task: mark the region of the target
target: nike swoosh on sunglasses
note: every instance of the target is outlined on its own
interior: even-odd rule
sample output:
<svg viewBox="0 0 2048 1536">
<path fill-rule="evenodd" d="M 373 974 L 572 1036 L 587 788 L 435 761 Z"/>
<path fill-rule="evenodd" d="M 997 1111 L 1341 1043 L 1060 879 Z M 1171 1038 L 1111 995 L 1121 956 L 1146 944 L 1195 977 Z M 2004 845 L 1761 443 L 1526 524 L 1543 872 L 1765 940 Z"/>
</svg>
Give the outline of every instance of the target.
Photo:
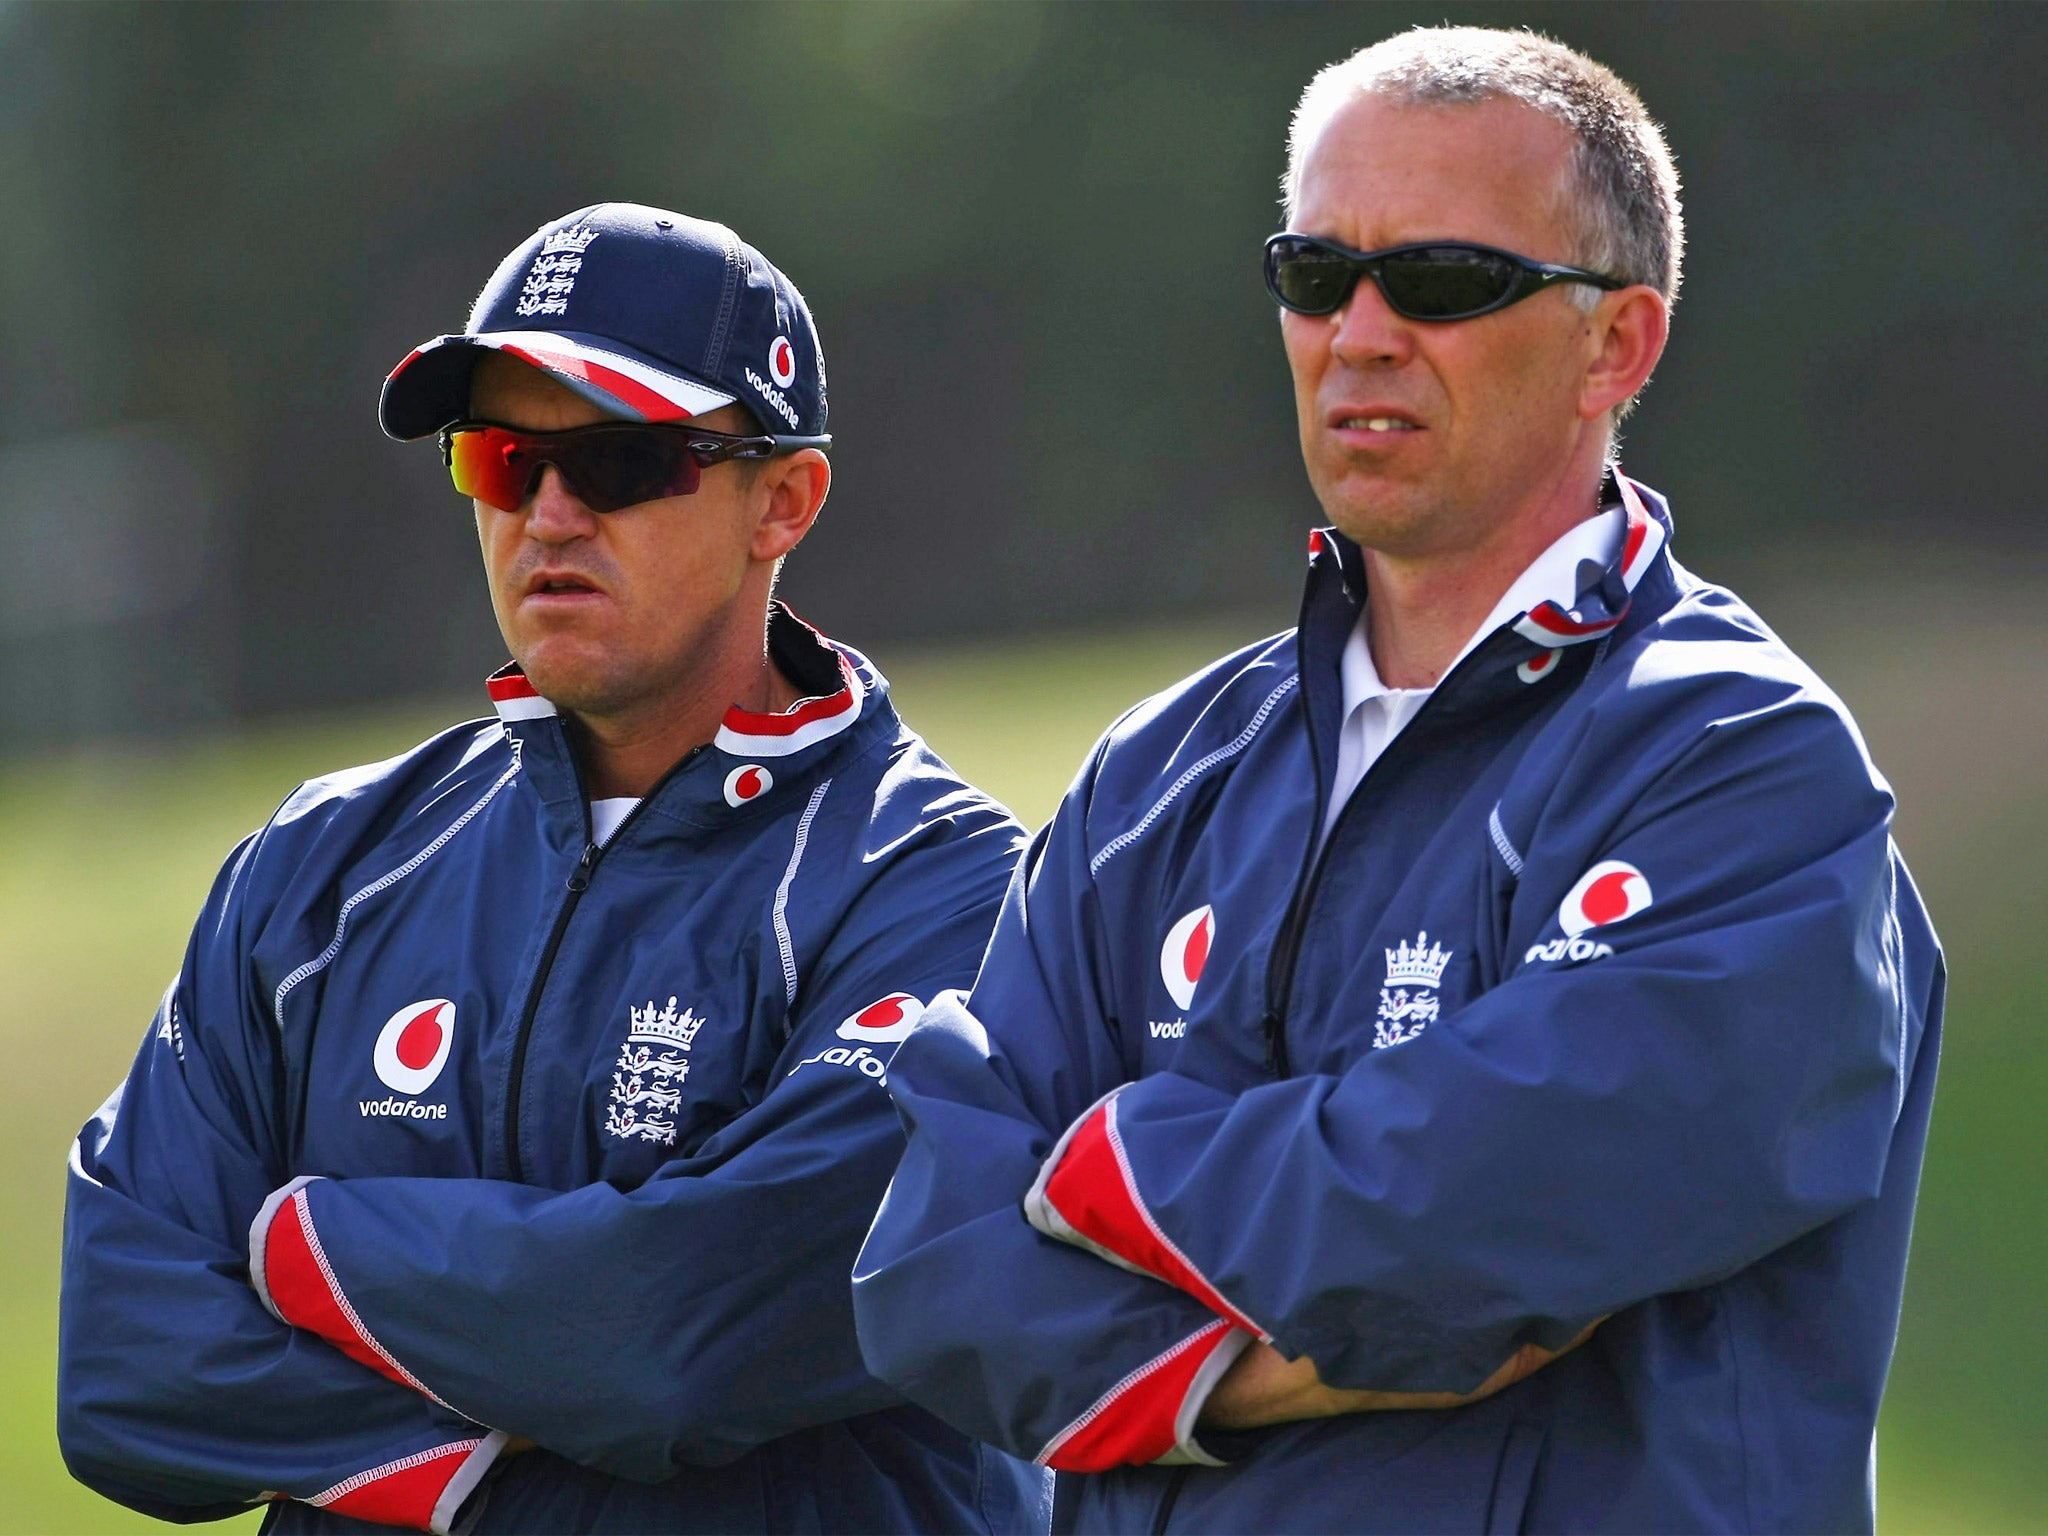
<svg viewBox="0 0 2048 1536">
<path fill-rule="evenodd" d="M 457 422 L 442 430 L 439 442 L 457 492 L 505 512 L 517 512 L 533 493 L 543 467 L 553 465 L 570 491 L 594 512 L 606 513 L 643 502 L 696 493 L 704 469 L 728 459 L 761 459 L 806 448 L 830 449 L 831 436 L 737 435 L 677 424 L 600 423 L 554 432 L 531 432 L 487 422 Z"/>
<path fill-rule="evenodd" d="M 1501 309 L 1559 282 L 1577 282 L 1612 291 L 1629 285 L 1624 279 L 1572 266 L 1540 262 L 1500 248 L 1460 241 L 1420 242 L 1364 253 L 1320 237 L 1284 232 L 1268 238 L 1264 248 L 1264 279 L 1271 294 L 1284 308 L 1305 315 L 1329 315 L 1345 305 L 1361 277 L 1371 277 L 1391 309 L 1410 320 L 1438 322 L 1472 318 Z"/>
</svg>

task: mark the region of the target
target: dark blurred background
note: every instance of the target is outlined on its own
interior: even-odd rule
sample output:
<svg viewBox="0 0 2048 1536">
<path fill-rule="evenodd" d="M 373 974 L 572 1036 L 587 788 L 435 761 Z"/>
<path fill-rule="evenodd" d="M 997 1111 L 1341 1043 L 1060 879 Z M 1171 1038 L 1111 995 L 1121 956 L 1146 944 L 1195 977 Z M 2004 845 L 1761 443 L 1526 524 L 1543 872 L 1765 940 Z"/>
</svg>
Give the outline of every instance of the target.
<svg viewBox="0 0 2048 1536">
<path fill-rule="evenodd" d="M 0 163 L 11 265 L 0 298 L 0 541 L 16 568 L 0 600 L 0 739 L 11 749 L 470 685 L 500 659 L 465 517 L 428 446 L 387 443 L 372 415 L 381 376 L 419 339 L 455 328 L 496 260 L 541 221 L 603 197 L 647 201 L 730 222 L 790 273 L 812 300 L 826 342 L 840 474 L 826 519 L 787 577 L 800 608 L 857 640 L 1017 631 L 1224 607 L 1288 612 L 1310 500 L 1298 466 L 1274 316 L 1257 279 L 1292 101 L 1316 67 L 1400 26 L 1439 20 L 1536 26 L 1594 54 L 1636 84 L 1677 148 L 1692 239 L 1671 352 L 1627 438 L 1626 465 L 1676 499 L 1685 558 L 1711 569 L 1770 541 L 1877 534 L 1897 545 L 2039 550 L 2048 545 L 2027 445 L 2048 398 L 2048 322 L 2042 311 L 2048 9 L 2014 6 L 968 4 L 897 5 L 0 5 Z"/>
<path fill-rule="evenodd" d="M 1317 67 L 1412 23 L 1533 25 L 1616 67 L 1667 126 L 1684 180 L 1691 245 L 1670 354 L 1627 430 L 1624 463 L 1675 501 L 1683 560 L 1738 585 L 1849 700 L 1902 804 L 1897 831 L 1949 948 L 1955 983 L 1898 1353 L 1879 1440 L 1885 1531 L 2048 1530 L 2039 1461 L 2048 1436 L 2048 967 L 2047 533 L 2033 460 L 2048 389 L 2048 8 L 2038 5 L 894 4 L 0 4 L 0 562 L 0 1339 L 0 1531 L 128 1531 L 141 1525 L 65 1479 L 52 1435 L 57 1232 L 66 1141 L 124 1069 L 217 863 L 299 777 L 390 753 L 483 703 L 478 681 L 501 660 L 468 517 L 428 445 L 383 440 L 373 410 L 382 376 L 420 339 L 461 326 L 472 295 L 502 255 L 544 219 L 611 197 L 727 220 L 789 272 L 813 301 L 829 359 L 838 473 L 831 505 L 786 578 L 803 612 L 880 656 L 912 718 L 973 780 L 1041 819 L 1096 731 L 1129 702 L 1226 647 L 1291 622 L 1311 501 L 1296 452 L 1287 377 L 1255 258 L 1273 227 L 1288 112 Z"/>
</svg>

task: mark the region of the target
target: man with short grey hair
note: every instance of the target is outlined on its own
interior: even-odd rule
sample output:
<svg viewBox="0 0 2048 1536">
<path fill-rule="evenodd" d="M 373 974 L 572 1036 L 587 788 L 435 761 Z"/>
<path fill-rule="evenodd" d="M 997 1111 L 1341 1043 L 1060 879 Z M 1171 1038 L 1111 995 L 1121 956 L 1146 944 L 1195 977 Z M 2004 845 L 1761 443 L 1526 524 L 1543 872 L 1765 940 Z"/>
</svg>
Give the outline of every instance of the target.
<svg viewBox="0 0 2048 1536">
<path fill-rule="evenodd" d="M 1300 205 L 1303 159 L 1331 118 L 1365 95 L 1414 107 L 1469 105 L 1491 100 L 1519 101 L 1567 127 L 1573 136 L 1560 200 L 1580 264 L 1655 288 L 1668 306 L 1676 300 L 1684 240 L 1677 173 L 1663 135 L 1632 90 L 1606 67 L 1535 34 L 1444 28 L 1414 30 L 1357 53 L 1322 69 L 1305 89 L 1291 123 L 1283 204 L 1290 226 Z M 1565 290 L 1579 308 L 1590 311 L 1597 305 L 1598 290 L 1576 285 Z"/>
<path fill-rule="evenodd" d="M 890 1067 L 910 1143 L 855 1271 L 855 1312 L 869 1368 L 961 1428 L 1060 1471 L 1055 1528 L 1087 1531 L 1870 1530 L 1872 1435 L 1894 1336 L 1939 1038 L 1944 971 L 1935 937 L 1888 835 L 1893 802 L 1839 700 L 1735 597 L 1675 563 L 1667 503 L 1614 464 L 1615 427 L 1663 353 L 1682 244 L 1676 172 L 1635 94 L 1599 64 L 1526 33 L 1448 27 L 1396 37 L 1318 75 L 1294 119 L 1285 226 L 1265 247 L 1310 480 L 1332 526 L 1314 530 L 1299 629 L 1232 654 L 1116 722 L 1020 869 L 972 994 L 931 1008 Z"/>
</svg>

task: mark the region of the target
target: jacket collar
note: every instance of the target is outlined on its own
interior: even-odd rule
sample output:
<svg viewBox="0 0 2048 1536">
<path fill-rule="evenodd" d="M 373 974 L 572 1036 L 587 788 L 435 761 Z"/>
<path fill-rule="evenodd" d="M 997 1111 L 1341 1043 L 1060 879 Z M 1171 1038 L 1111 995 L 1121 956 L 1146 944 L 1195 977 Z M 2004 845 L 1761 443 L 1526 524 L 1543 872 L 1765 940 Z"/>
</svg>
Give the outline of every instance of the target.
<svg viewBox="0 0 2048 1536">
<path fill-rule="evenodd" d="M 1581 590 L 1569 609 L 1549 599 L 1504 622 L 1471 645 L 1437 689 L 1450 695 L 1432 713 L 1492 712 L 1534 685 L 1568 671 L 1583 672 L 1583 664 L 1566 665 L 1566 658 L 1592 654 L 1570 649 L 1635 628 L 1669 606 L 1677 594 L 1668 554 L 1672 526 L 1667 505 L 1659 494 L 1613 470 L 1603 490 L 1602 505 L 1618 505 L 1625 515 L 1624 534 L 1614 560 Z M 1341 654 L 1367 597 L 1365 562 L 1359 546 L 1332 527 L 1310 533 L 1308 578 L 1298 632 L 1298 655 L 1311 744 L 1320 781 L 1328 783 L 1342 710 Z"/>
<path fill-rule="evenodd" d="M 783 758 L 798 754 L 845 731 L 860 717 L 867 689 L 850 654 L 838 648 L 779 602 L 771 604 L 768 640 L 769 654 L 782 673 L 808 692 L 786 710 L 774 713 L 751 712 L 734 705 L 727 712 L 712 744 L 717 750 L 739 758 Z"/>
<path fill-rule="evenodd" d="M 1601 638 L 1619 627 L 1631 609 L 1636 590 L 1666 547 L 1670 532 L 1669 510 L 1655 492 L 1649 493 L 1615 469 L 1610 471 L 1603 503 L 1618 499 L 1625 514 L 1625 530 L 1620 551 L 1597 583 L 1568 612 L 1553 601 L 1541 602 L 1514 622 L 1515 632 L 1539 647 L 1554 649 Z M 1656 512 L 1652 512 L 1650 497 L 1655 499 Z"/>
<path fill-rule="evenodd" d="M 1612 469 L 1603 488 L 1602 506 L 1620 506 L 1625 518 L 1623 539 L 1616 557 L 1569 609 L 1549 599 L 1511 618 L 1508 627 L 1538 648 L 1556 649 L 1602 638 L 1617 629 L 1630 614 L 1638 588 L 1657 566 L 1668 545 L 1672 529 L 1668 505 L 1658 493 Z M 1367 585 L 1363 555 L 1358 545 L 1333 527 L 1313 529 L 1309 542 L 1311 603 L 1317 586 L 1335 586 L 1354 611 L 1363 603 Z"/>
<path fill-rule="evenodd" d="M 807 695 L 784 711 L 767 713 L 729 707 L 712 741 L 688 754 L 653 791 L 643 813 L 697 825 L 723 825 L 739 814 L 771 811 L 814 784 L 846 750 L 861 751 L 877 730 L 894 732 L 896 719 L 885 679 L 860 654 L 829 640 L 777 601 L 769 609 L 768 652 L 780 671 Z M 582 784 L 560 709 L 536 689 L 516 663 L 509 663 L 489 678 L 486 689 L 520 760 L 522 772 L 567 833 L 579 839 L 587 832 Z"/>
</svg>

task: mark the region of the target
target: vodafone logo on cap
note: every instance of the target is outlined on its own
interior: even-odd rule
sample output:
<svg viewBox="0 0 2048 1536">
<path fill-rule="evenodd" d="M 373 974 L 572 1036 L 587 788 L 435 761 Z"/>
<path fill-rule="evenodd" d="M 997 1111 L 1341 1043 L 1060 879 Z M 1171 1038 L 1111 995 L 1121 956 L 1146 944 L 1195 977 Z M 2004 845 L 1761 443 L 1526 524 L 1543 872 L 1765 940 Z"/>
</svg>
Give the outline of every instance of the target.
<svg viewBox="0 0 2048 1536">
<path fill-rule="evenodd" d="M 898 992 L 890 994 L 867 1006 L 841 1023 L 836 1032 L 841 1039 L 869 1043 L 902 1041 L 911 1031 L 925 1011 L 925 1005 L 913 995 Z"/>
<path fill-rule="evenodd" d="M 1652 887 L 1642 872 L 1630 863 L 1611 859 L 1596 864 L 1582 876 L 1562 902 L 1558 918 L 1566 935 L 1575 937 L 1593 928 L 1602 927 L 1635 915 L 1653 904 Z"/>
<path fill-rule="evenodd" d="M 786 389 L 793 383 L 796 373 L 796 359 L 793 346 L 786 336 L 777 336 L 769 348 L 768 361 L 771 378 L 778 387 Z"/>
<path fill-rule="evenodd" d="M 1214 937 L 1215 927 L 1212 908 L 1205 904 L 1181 917 L 1169 930 L 1161 952 L 1161 972 L 1167 990 L 1177 1007 L 1185 1010 L 1191 1007 L 1196 988 L 1207 962 Z"/>
<path fill-rule="evenodd" d="M 449 1056 L 455 1020 L 455 1004 L 448 999 L 431 999 L 410 1003 L 393 1014 L 380 1031 L 373 1054 L 374 1069 L 382 1082 L 395 1092 L 415 1096 L 434 1084 Z"/>
<path fill-rule="evenodd" d="M 768 770 L 758 764 L 745 764 L 729 772 L 724 782 L 723 790 L 725 799 L 730 806 L 737 808 L 763 795 L 772 787 L 773 778 Z"/>
</svg>

